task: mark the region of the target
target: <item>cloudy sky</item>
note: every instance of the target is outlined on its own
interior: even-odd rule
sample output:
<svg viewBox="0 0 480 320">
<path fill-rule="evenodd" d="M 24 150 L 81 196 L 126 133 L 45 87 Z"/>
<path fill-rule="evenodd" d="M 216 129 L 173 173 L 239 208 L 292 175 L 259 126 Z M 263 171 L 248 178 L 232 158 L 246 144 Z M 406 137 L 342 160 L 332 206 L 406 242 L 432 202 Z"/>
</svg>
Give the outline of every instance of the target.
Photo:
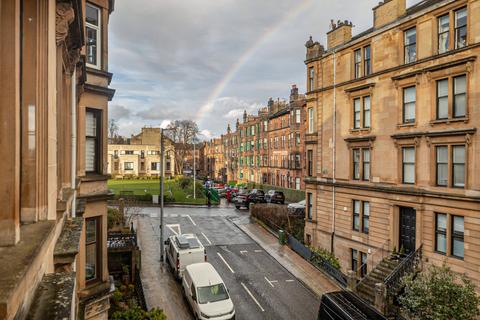
<svg viewBox="0 0 480 320">
<path fill-rule="evenodd" d="M 355 25 L 353 33 L 357 34 L 373 24 L 372 9 L 380 0 L 134 0 L 117 0 L 110 22 L 109 67 L 114 76 L 111 86 L 118 91 L 110 105 L 110 117 L 118 121 L 121 134 L 128 136 L 139 131 L 142 126 L 158 126 L 177 119 L 191 119 L 196 121 L 204 137 L 209 138 L 225 132 L 227 123 L 234 124 L 246 108 L 251 114 L 265 104 L 269 97 L 284 99 L 288 97 L 291 84 L 297 84 L 301 92 L 305 92 L 305 43 L 310 35 L 317 41 L 325 45 L 330 19 L 351 20 Z M 420 0 L 407 0 L 409 6 Z"/>
</svg>

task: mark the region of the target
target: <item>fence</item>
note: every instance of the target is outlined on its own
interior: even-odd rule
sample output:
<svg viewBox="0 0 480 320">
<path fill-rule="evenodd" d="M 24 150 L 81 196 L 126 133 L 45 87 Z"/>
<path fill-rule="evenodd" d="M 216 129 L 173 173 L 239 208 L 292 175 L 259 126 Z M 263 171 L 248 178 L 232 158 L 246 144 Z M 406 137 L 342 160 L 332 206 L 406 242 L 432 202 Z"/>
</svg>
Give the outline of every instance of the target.
<svg viewBox="0 0 480 320">
<path fill-rule="evenodd" d="M 148 310 L 147 307 L 145 298 L 144 293 L 142 281 L 141 279 L 139 270 L 137 269 L 135 273 L 135 282 L 134 280 L 135 287 L 135 291 L 138 298 L 138 302 L 140 306 L 143 310 Z"/>
<path fill-rule="evenodd" d="M 343 287 L 347 287 L 347 276 L 340 271 L 340 270 L 336 268 L 329 262 L 317 253 L 312 251 L 292 236 L 288 234 L 288 243 L 291 248 L 297 253 L 309 262 L 318 269 L 326 273 L 339 283 Z"/>
</svg>

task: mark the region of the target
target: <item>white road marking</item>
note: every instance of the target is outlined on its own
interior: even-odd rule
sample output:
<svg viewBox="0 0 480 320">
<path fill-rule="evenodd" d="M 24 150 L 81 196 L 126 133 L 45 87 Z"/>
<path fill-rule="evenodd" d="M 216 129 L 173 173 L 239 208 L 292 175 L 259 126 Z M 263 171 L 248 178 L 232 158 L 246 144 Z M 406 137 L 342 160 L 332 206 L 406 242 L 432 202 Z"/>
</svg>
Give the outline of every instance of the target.
<svg viewBox="0 0 480 320">
<path fill-rule="evenodd" d="M 201 233 L 203 236 L 211 246 L 212 244 L 212 243 L 203 232 Z"/>
<path fill-rule="evenodd" d="M 235 273 L 233 269 L 231 267 L 226 261 L 222 255 L 218 252 L 217 253 L 217 254 L 220 258 L 225 264 L 228 267 L 231 272 L 231 273 Z"/>
<path fill-rule="evenodd" d="M 247 253 L 249 252 L 245 250 L 241 250 L 240 253 L 243 254 Z"/>
<path fill-rule="evenodd" d="M 261 310 L 262 312 L 266 312 L 265 311 L 258 301 L 257 300 L 246 286 L 242 281 L 241 284 L 246 291 L 250 296 L 255 303 L 256 303 Z"/>
<path fill-rule="evenodd" d="M 196 225 L 196 224 L 193 219 L 192 219 L 190 215 L 187 215 L 187 216 L 190 220 L 195 227 Z"/>
<path fill-rule="evenodd" d="M 277 283 L 279 281 L 277 280 L 270 280 L 265 276 L 264 275 L 265 280 L 274 288 L 274 287 L 273 283 Z"/>
<path fill-rule="evenodd" d="M 263 250 L 254 250 L 254 252 L 259 253 L 263 252 Z"/>
<path fill-rule="evenodd" d="M 166 227 L 170 230 L 176 235 L 180 235 L 181 233 L 181 229 L 180 224 L 167 224 Z M 174 229 L 177 228 L 177 231 Z"/>
<path fill-rule="evenodd" d="M 284 281 L 288 282 L 294 282 L 296 280 L 292 280 L 291 279 L 287 280 Z"/>
</svg>

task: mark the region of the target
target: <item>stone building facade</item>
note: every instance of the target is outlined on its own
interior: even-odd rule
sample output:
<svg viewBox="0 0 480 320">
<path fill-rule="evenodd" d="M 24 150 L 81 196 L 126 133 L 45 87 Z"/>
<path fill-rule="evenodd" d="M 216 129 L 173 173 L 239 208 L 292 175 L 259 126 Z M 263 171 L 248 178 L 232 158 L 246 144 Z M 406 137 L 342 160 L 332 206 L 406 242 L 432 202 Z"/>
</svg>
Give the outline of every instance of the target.
<svg viewBox="0 0 480 320">
<path fill-rule="evenodd" d="M 306 103 L 305 96 L 298 93 L 298 88 L 294 85 L 291 90 L 289 102 L 270 99 L 267 107 L 260 109 L 256 115 L 249 115 L 245 112 L 242 121 L 237 120 L 234 132 L 228 124 L 227 133 L 207 144 L 210 151 L 209 162 L 214 165 L 213 170 L 217 178 L 223 177 L 224 182 L 234 181 L 246 183 L 250 182 L 300 190 L 304 188 L 303 180 L 305 164 L 305 124 L 307 120 L 305 110 Z"/>
<path fill-rule="evenodd" d="M 439 264 L 446 262 L 455 271 L 465 273 L 480 285 L 480 262 L 477 245 L 480 240 L 480 141 L 477 130 L 480 124 L 479 102 L 480 0 L 427 0 L 407 9 L 405 0 L 389 0 L 375 6 L 373 27 L 352 38 L 352 23 L 347 21 L 333 22 L 327 36 L 327 49 L 311 39 L 306 43 L 307 91 L 307 112 L 315 113 L 315 120 L 307 125 L 306 150 L 313 158 L 306 174 L 307 206 L 306 241 L 334 252 L 340 260 L 344 272 L 366 263 L 368 272 L 380 261 L 383 251 L 402 250 L 408 253 L 422 248 L 425 262 Z"/>
<path fill-rule="evenodd" d="M 107 172 L 114 178 L 137 177 L 160 177 L 160 128 L 150 128 L 144 127 L 139 135 L 134 135 L 128 140 L 130 144 L 108 144 L 108 167 Z M 171 177 L 175 176 L 175 148 L 173 143 L 169 138 L 164 135 L 164 172 L 166 177 Z"/>
<path fill-rule="evenodd" d="M 0 79 L 2 90 L 0 95 L 1 147 L 5 168 L 0 185 L 0 196 L 3 206 L 0 217 L 0 319 L 75 319 L 79 317 L 87 319 L 107 319 L 112 285 L 107 268 L 107 200 L 110 196 L 106 183 L 108 101 L 112 99 L 114 91 L 108 87 L 112 74 L 108 72 L 108 21 L 114 6 L 114 0 L 94 0 L 87 2 L 80 0 L 2 0 L 0 4 L 0 33 L 2 58 L 0 62 Z"/>
</svg>

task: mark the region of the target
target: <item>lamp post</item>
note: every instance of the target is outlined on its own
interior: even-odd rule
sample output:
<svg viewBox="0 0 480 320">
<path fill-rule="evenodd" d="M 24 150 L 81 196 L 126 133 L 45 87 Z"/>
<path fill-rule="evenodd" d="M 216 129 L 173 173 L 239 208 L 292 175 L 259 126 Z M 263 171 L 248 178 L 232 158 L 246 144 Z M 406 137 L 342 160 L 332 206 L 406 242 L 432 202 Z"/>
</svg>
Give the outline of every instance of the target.
<svg viewBox="0 0 480 320">
<path fill-rule="evenodd" d="M 196 146 L 195 135 L 193 138 L 193 187 L 194 199 L 196 199 Z"/>
<path fill-rule="evenodd" d="M 164 163 L 163 165 L 164 157 L 164 147 L 163 132 L 163 128 L 160 128 L 160 261 L 163 262 L 164 260 L 164 242 L 163 238 L 164 232 L 164 222 L 163 224 L 164 216 Z"/>
</svg>

